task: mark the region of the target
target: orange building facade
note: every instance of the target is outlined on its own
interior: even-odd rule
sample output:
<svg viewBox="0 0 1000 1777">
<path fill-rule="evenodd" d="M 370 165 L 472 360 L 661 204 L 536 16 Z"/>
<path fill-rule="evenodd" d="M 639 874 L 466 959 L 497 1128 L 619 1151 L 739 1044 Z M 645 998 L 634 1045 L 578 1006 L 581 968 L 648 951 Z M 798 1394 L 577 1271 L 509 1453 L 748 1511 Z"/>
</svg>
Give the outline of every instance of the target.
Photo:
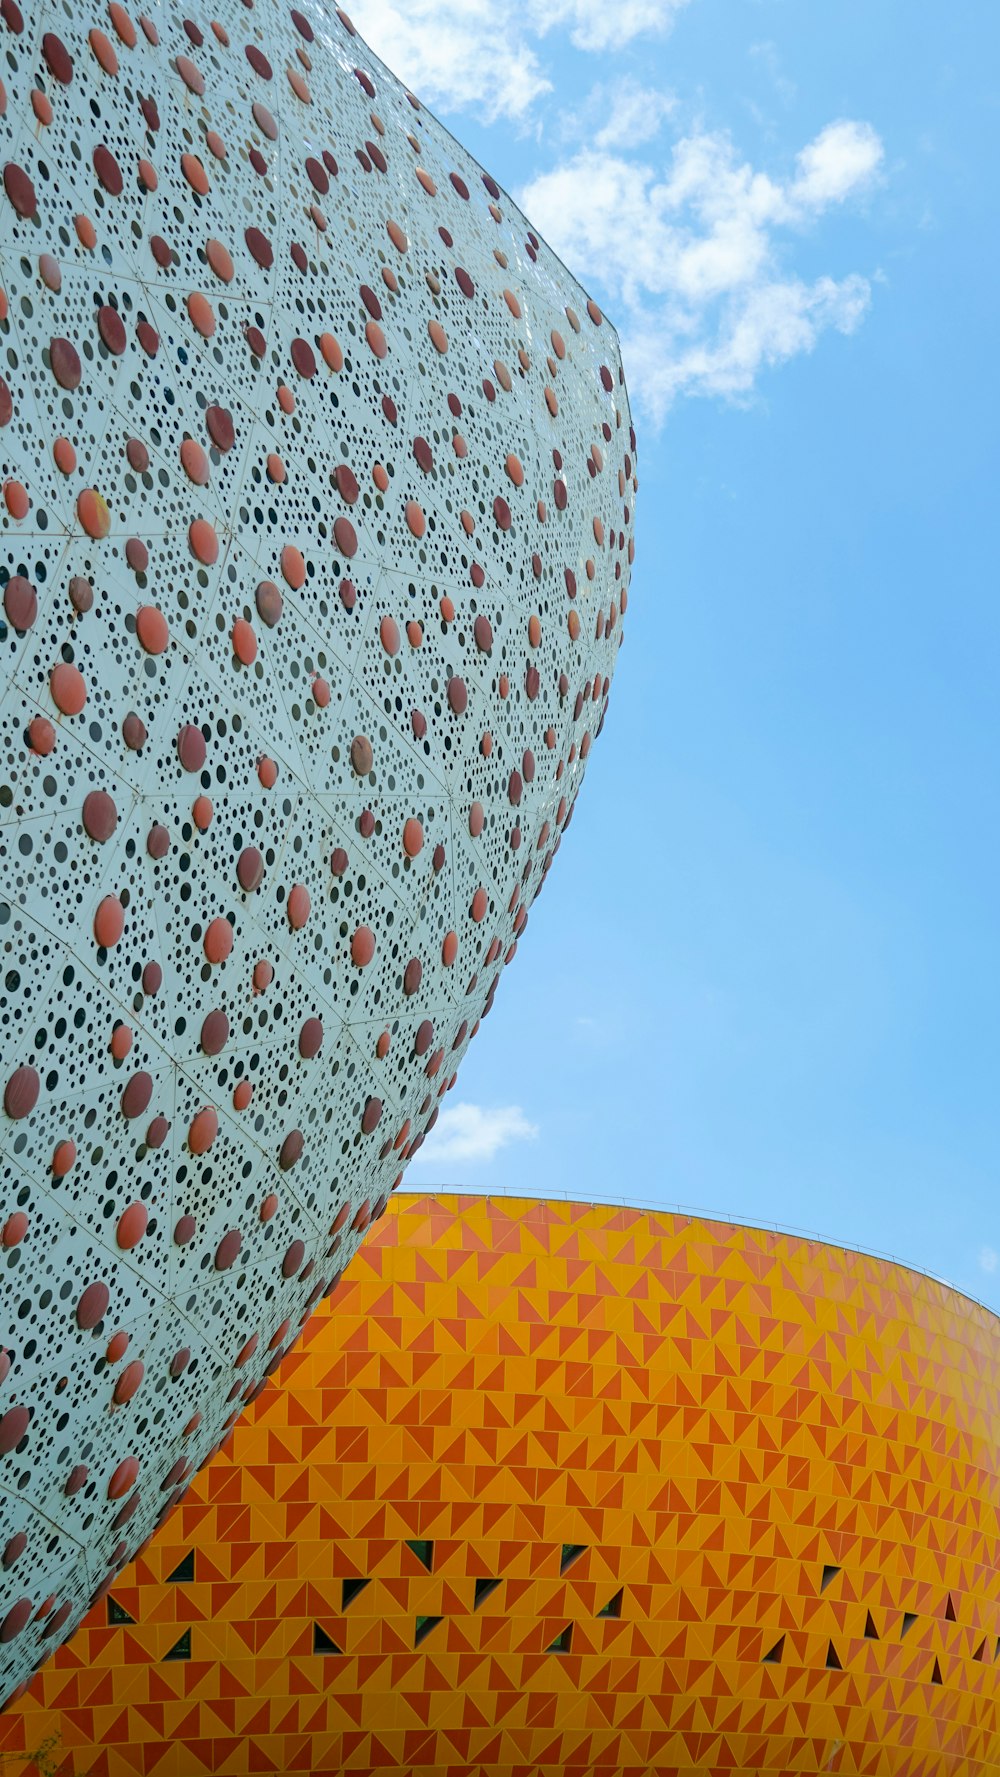
<svg viewBox="0 0 1000 1777">
<path fill-rule="evenodd" d="M 0 1771 L 86 1777 L 312 1772 L 322 1777 L 671 1777 L 865 1773 L 867 1777 L 979 1777 L 1000 1770 L 1000 1324 L 982 1307 L 897 1265 L 773 1232 L 608 1206 L 403 1194 L 394 1200 L 332 1300 L 147 1550 L 0 1721 Z"/>
</svg>

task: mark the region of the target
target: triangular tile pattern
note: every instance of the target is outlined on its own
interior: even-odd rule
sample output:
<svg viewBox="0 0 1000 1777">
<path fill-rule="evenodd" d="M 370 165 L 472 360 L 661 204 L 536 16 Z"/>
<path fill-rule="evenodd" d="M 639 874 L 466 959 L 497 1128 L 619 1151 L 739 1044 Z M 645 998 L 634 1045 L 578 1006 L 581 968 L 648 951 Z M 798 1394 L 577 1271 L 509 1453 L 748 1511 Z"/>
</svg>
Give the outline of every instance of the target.
<svg viewBox="0 0 1000 1777">
<path fill-rule="evenodd" d="M 115 1597 L 137 1623 L 109 1629 L 103 1601 L 0 1724 L 5 1777 L 22 1777 L 16 1753 L 43 1747 L 58 1777 L 185 1777 L 304 1772 L 351 1777 L 817 1777 L 994 1777 L 1000 1766 L 1000 1475 L 1000 1329 L 990 1314 L 936 1282 L 884 1262 L 770 1232 L 612 1207 L 411 1195 L 396 1198 L 338 1292 L 147 1550 L 116 1582 Z M 197 1579 L 181 1586 L 166 1577 L 196 1548 Z M 190 1628 L 191 1659 L 164 1657 Z M 413 1554 L 413 1542 L 434 1544 L 432 1572 Z M 314 1652 L 316 1624 L 342 1655 Z M 342 1611 L 344 1582 L 371 1580 Z M 503 1580 L 475 1609 L 477 1580 Z M 545 1654 L 571 1625 L 570 1652 Z M 414 1648 L 416 1622 L 442 1618 Z M 559 1576 L 564 1548 L 587 1549 Z M 620 1617 L 601 1614 L 620 1591 Z"/>
</svg>

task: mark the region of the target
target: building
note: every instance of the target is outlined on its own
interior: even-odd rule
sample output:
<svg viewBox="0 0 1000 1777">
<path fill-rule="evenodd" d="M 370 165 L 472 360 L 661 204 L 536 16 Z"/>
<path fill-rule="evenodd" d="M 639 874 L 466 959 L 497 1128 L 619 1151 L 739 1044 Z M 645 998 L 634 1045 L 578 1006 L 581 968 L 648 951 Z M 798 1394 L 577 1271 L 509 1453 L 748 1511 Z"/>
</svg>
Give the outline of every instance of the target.
<svg viewBox="0 0 1000 1777">
<path fill-rule="evenodd" d="M 43 1746 L 60 1777 L 263 1772 L 450 1777 L 667 1777 L 840 1773 L 840 1777 L 985 1777 L 1000 1766 L 1000 1624 L 998 1322 L 986 1309 L 901 1265 L 776 1232 L 639 1209 L 400 1193 L 336 1292 L 148 1548 L 0 1723 L 0 1750 Z"/>
<path fill-rule="evenodd" d="M 8 1698 L 110 1588 L 270 1374 L 385 1206 L 492 1002 L 561 842 L 608 700 L 632 560 L 635 446 L 615 332 L 501 189 L 395 79 L 333 8 L 222 0 L 201 21 L 172 0 L 150 10 L 0 1 L 0 964 L 0 1701 Z"/>
</svg>

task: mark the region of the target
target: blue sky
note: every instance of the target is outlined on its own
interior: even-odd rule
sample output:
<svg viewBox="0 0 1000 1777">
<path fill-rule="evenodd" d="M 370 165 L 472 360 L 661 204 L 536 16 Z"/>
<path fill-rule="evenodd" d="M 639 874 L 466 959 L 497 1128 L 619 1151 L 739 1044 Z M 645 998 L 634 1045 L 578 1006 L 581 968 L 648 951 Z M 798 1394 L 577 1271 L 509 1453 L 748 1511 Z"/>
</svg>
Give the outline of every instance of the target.
<svg viewBox="0 0 1000 1777">
<path fill-rule="evenodd" d="M 620 327 L 640 443 L 636 573 L 609 717 L 556 869 L 438 1128 L 407 1180 L 676 1202 L 796 1225 L 898 1254 L 1000 1306 L 998 675 L 1000 636 L 995 514 L 1000 396 L 996 367 L 1000 11 L 988 3 L 945 9 L 887 0 L 530 0 L 362 0 L 351 13 L 370 41 L 526 207 Z"/>
</svg>

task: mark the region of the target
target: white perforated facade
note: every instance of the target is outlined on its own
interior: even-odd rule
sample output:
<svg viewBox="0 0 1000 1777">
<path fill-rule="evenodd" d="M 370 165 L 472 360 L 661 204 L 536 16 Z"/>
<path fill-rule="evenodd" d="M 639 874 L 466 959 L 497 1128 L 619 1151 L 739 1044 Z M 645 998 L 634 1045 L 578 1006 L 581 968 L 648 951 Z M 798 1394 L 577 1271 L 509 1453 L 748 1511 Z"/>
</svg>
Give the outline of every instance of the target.
<svg viewBox="0 0 1000 1777">
<path fill-rule="evenodd" d="M 513 204 L 330 10 L 219 0 L 215 14 L 0 0 L 0 521 L 0 1096 L 0 1698 L 47 1656 L 150 1534 L 334 1281 L 405 1169 L 486 1010 L 559 844 L 607 703 L 629 580 L 636 455 L 615 334 Z"/>
</svg>

